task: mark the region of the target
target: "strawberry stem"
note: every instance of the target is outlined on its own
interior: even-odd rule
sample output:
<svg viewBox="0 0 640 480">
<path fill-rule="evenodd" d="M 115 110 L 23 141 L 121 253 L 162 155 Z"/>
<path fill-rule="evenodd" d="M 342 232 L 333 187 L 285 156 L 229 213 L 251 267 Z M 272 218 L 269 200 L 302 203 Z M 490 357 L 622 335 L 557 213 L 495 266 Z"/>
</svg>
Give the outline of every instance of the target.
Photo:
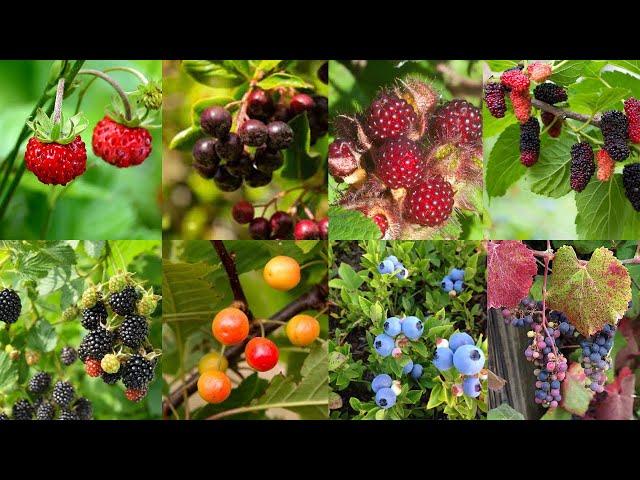
<svg viewBox="0 0 640 480">
<path fill-rule="evenodd" d="M 55 101 L 53 115 L 52 119 L 54 124 L 60 123 L 62 110 L 62 103 L 64 95 L 65 85 L 65 81 L 64 76 L 58 80 Z"/>
<path fill-rule="evenodd" d="M 126 120 L 131 120 L 132 116 L 131 106 L 128 98 L 126 94 L 118 82 L 108 75 L 101 71 L 92 69 L 88 69 L 84 70 L 80 70 L 77 75 L 92 75 L 99 78 L 104 80 L 111 85 L 121 98 L 125 111 L 125 116 Z"/>
</svg>

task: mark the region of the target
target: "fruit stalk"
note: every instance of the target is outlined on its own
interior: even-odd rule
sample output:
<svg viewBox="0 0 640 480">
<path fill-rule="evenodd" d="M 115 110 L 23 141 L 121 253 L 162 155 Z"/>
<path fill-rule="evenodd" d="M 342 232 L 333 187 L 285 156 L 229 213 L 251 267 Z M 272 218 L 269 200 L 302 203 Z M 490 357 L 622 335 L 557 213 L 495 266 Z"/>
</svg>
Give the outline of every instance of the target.
<svg viewBox="0 0 640 480">
<path fill-rule="evenodd" d="M 62 111 L 62 101 L 64 96 L 65 82 L 65 78 L 60 78 L 58 82 L 56 93 L 54 108 L 53 113 L 53 117 L 52 119 L 54 124 L 60 123 Z"/>
<path fill-rule="evenodd" d="M 242 287 L 240 283 L 234 260 L 226 249 L 222 241 L 218 240 L 211 240 L 211 242 L 226 271 L 233 294 L 234 298 L 238 305 L 235 305 L 246 313 L 250 321 L 253 321 L 254 317 L 249 308 L 247 300 Z"/>
<path fill-rule="evenodd" d="M 77 75 L 92 75 L 99 78 L 104 80 L 111 85 L 121 98 L 125 111 L 125 117 L 127 121 L 131 120 L 132 116 L 131 107 L 129 100 L 126 94 L 120 85 L 113 78 L 101 71 L 92 69 L 85 70 L 80 70 Z"/>
</svg>

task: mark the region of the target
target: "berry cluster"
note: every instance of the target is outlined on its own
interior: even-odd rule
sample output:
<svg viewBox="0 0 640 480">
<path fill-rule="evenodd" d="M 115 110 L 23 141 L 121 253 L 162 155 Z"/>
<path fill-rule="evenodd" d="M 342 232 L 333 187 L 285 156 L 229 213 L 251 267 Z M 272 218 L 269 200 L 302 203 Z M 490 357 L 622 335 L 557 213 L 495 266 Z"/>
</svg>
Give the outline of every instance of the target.
<svg viewBox="0 0 640 480">
<path fill-rule="evenodd" d="M 112 385 L 121 380 L 126 389 L 125 396 L 130 400 L 139 401 L 146 395 L 149 383 L 153 380 L 158 354 L 148 340 L 149 324 L 147 317 L 154 312 L 160 298 L 151 291 L 140 293 L 141 288 L 133 280 L 129 273 L 119 273 L 109 279 L 106 286 L 92 286 L 84 292 L 80 302 L 82 326 L 89 331 L 78 347 L 77 355 L 84 364 L 85 372 L 91 377 L 101 377 L 106 384 Z M 66 365 L 75 362 L 76 352 L 66 347 L 61 353 L 61 359 Z M 109 291 L 103 295 L 103 287 Z M 109 309 L 113 315 L 110 320 Z"/>
<path fill-rule="evenodd" d="M 444 292 L 448 293 L 452 296 L 461 293 L 464 289 L 464 279 L 465 269 L 460 269 L 452 268 L 449 273 L 449 274 L 444 277 L 441 282 L 441 287 Z"/>
<path fill-rule="evenodd" d="M 0 321 L 4 322 L 8 325 L 15 323 L 18 319 L 21 313 L 21 303 L 20 298 L 14 290 L 7 288 L 0 290 Z"/>
<path fill-rule="evenodd" d="M 408 270 L 404 266 L 395 256 L 392 255 L 385 258 L 378 266 L 378 272 L 381 274 L 394 274 L 397 278 L 402 280 L 407 278 L 409 274 Z"/>
<path fill-rule="evenodd" d="M 584 372 L 587 377 L 587 386 L 592 391 L 596 393 L 600 393 L 604 391 L 604 386 L 606 379 L 606 372 L 611 366 L 610 352 L 613 346 L 613 339 L 616 330 L 616 326 L 609 324 L 605 324 L 602 330 L 591 337 L 580 342 L 580 346 L 582 349 L 581 363 L 584 369 Z"/>
<path fill-rule="evenodd" d="M 456 396 L 466 395 L 473 398 L 479 397 L 482 392 L 482 386 L 481 381 L 487 378 L 484 371 L 485 357 L 484 352 L 480 348 L 476 346 L 475 342 L 471 336 L 465 332 L 455 332 L 448 340 L 444 339 L 438 339 L 437 346 L 433 359 L 433 364 L 439 371 L 443 372 L 455 368 L 459 374 L 461 382 L 453 385 L 452 389 L 452 393 Z"/>
<path fill-rule="evenodd" d="M 541 324 L 533 324 L 533 330 L 528 332 L 531 342 L 525 351 L 525 357 L 535 365 L 534 374 L 536 378 L 535 402 L 547 408 L 556 408 L 562 399 L 560 390 L 561 382 L 565 379 L 567 368 L 567 361 L 563 354 L 557 349 L 558 340 L 561 335 L 560 329 L 555 328 L 550 321 L 546 327 Z"/>
<path fill-rule="evenodd" d="M 382 238 L 399 238 L 405 228 L 427 227 L 431 228 L 442 227 L 452 215 L 457 193 L 468 184 L 477 184 L 481 178 L 481 170 L 474 160 L 482 156 L 482 125 L 480 110 L 465 100 L 455 99 L 438 105 L 438 96 L 431 86 L 422 81 L 411 78 L 401 82 L 401 86 L 379 92 L 364 113 L 352 117 L 340 116 L 335 120 L 336 138 L 329 148 L 329 172 L 337 181 L 347 183 L 350 187 L 339 201 L 341 207 L 362 212 L 379 226 Z"/>
</svg>

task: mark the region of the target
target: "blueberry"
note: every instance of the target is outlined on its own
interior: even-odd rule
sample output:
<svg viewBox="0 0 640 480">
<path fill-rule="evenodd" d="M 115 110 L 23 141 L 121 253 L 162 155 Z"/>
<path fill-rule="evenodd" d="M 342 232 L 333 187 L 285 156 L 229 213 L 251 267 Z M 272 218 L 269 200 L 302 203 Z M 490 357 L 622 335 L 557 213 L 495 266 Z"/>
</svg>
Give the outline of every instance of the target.
<svg viewBox="0 0 640 480">
<path fill-rule="evenodd" d="M 468 334 L 464 332 L 457 332 L 452 335 L 449 340 L 449 347 L 454 353 L 461 345 L 475 345 L 473 338 Z"/>
<path fill-rule="evenodd" d="M 397 278 L 402 280 L 407 278 L 409 273 L 407 269 L 403 267 L 401 267 L 401 269 L 396 275 Z"/>
<path fill-rule="evenodd" d="M 377 393 L 380 389 L 385 388 L 390 388 L 392 384 L 392 379 L 389 375 L 385 374 L 379 374 L 372 380 L 371 387 L 374 393 Z"/>
<path fill-rule="evenodd" d="M 384 332 L 388 335 L 392 337 L 396 336 L 400 333 L 402 329 L 400 319 L 396 317 L 391 317 L 386 319 L 383 325 Z"/>
<path fill-rule="evenodd" d="M 454 284 L 448 276 L 444 277 L 441 283 L 441 288 L 442 288 L 444 292 L 448 293 L 449 292 L 453 289 L 454 285 Z"/>
<path fill-rule="evenodd" d="M 464 284 L 462 280 L 456 280 L 454 283 L 453 287 L 454 289 L 457 293 L 461 293 L 464 288 Z"/>
<path fill-rule="evenodd" d="M 433 363 L 436 368 L 441 371 L 445 371 L 450 369 L 453 365 L 453 360 L 454 352 L 449 348 L 445 347 L 441 347 L 436 349 L 434 356 Z"/>
<path fill-rule="evenodd" d="M 396 395 L 391 388 L 382 388 L 376 393 L 375 400 L 377 405 L 382 408 L 387 409 L 392 407 L 396 402 Z"/>
<path fill-rule="evenodd" d="M 388 260 L 392 262 L 394 266 L 394 269 L 402 268 L 403 266 L 396 256 L 390 255 L 392 256 L 388 256 L 385 260 Z"/>
<path fill-rule="evenodd" d="M 457 370 L 464 375 L 475 375 L 483 368 L 485 361 L 484 353 L 480 349 L 473 345 L 462 345 L 454 352 L 453 363 Z"/>
<path fill-rule="evenodd" d="M 376 336 L 374 340 L 374 347 L 377 353 L 384 357 L 390 356 L 395 345 L 393 338 L 386 334 L 381 334 Z"/>
<path fill-rule="evenodd" d="M 392 273 L 394 271 L 394 267 L 393 262 L 392 262 L 388 260 L 384 260 L 383 262 L 378 265 L 378 269 L 379 273 L 384 274 Z"/>
<path fill-rule="evenodd" d="M 402 374 L 405 375 L 406 375 L 412 372 L 413 368 L 413 361 L 409 359 L 409 362 L 403 367 Z"/>
<path fill-rule="evenodd" d="M 424 326 L 421 320 L 414 316 L 406 317 L 402 323 L 402 332 L 411 340 L 417 340 L 422 334 L 424 330 Z"/>
<path fill-rule="evenodd" d="M 417 380 L 421 377 L 423 373 L 423 369 L 422 365 L 418 364 L 414 364 L 411 373 L 411 377 Z"/>
<path fill-rule="evenodd" d="M 481 394 L 482 387 L 478 378 L 476 377 L 466 377 L 463 381 L 463 390 L 464 394 L 470 397 L 476 398 Z"/>
<path fill-rule="evenodd" d="M 460 280 L 460 281 L 464 279 L 464 269 L 460 269 L 452 268 L 449 273 L 449 276 L 451 280 L 455 282 L 456 281 Z"/>
</svg>

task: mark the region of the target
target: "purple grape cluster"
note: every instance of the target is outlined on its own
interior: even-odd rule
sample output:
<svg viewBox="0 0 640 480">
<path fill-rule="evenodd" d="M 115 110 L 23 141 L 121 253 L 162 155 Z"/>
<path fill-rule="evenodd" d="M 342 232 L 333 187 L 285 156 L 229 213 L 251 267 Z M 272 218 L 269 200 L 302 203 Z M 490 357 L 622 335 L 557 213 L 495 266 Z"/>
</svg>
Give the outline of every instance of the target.
<svg viewBox="0 0 640 480">
<path fill-rule="evenodd" d="M 558 327 L 549 326 L 545 329 L 541 324 L 535 324 L 532 331 L 528 335 L 533 339 L 525 351 L 525 357 L 535 365 L 534 374 L 536 378 L 535 402 L 546 408 L 556 408 L 562 399 L 560 388 L 562 382 L 565 378 L 568 366 L 567 361 L 563 354 L 558 350 L 557 345 L 562 334 Z"/>
<path fill-rule="evenodd" d="M 604 385 L 606 381 L 606 372 L 611 366 L 611 359 L 609 355 L 613 344 L 613 339 L 616 329 L 615 325 L 605 324 L 602 330 L 591 337 L 580 342 L 582 350 L 582 359 L 581 363 L 587 376 L 587 385 L 594 393 L 600 393 L 604 391 Z"/>
<path fill-rule="evenodd" d="M 542 302 L 536 301 L 530 298 L 525 298 L 520 303 L 513 311 L 508 309 L 503 309 L 501 313 L 506 323 L 516 327 L 524 327 L 531 328 L 532 323 L 541 323 L 541 318 Z"/>
</svg>

